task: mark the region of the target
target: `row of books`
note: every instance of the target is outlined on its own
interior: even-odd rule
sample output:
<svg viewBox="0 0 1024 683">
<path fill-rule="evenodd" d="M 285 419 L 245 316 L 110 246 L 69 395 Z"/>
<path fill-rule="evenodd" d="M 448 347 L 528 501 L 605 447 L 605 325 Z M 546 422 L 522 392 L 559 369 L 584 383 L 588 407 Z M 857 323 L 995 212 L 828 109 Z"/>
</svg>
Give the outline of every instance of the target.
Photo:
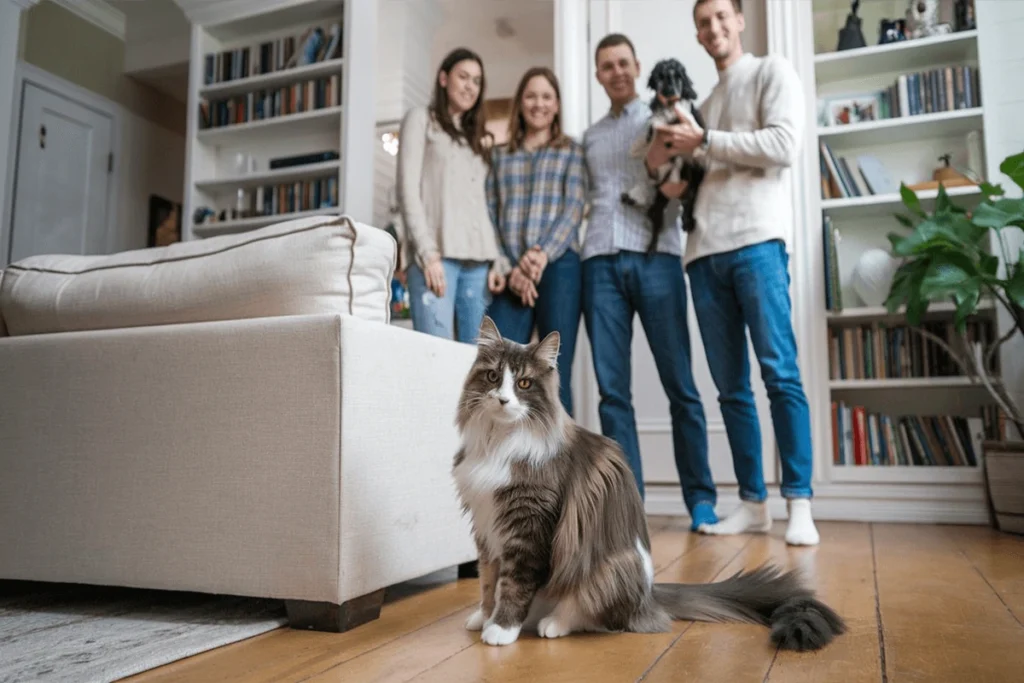
<svg viewBox="0 0 1024 683">
<path fill-rule="evenodd" d="M 949 65 L 941 67 L 900 75 L 893 84 L 880 92 L 880 115 L 883 119 L 968 109 L 981 106 L 980 85 L 980 75 L 977 68 L 969 65 Z"/>
<path fill-rule="evenodd" d="M 838 257 L 838 247 L 841 240 L 841 234 L 834 224 L 831 216 L 826 214 L 822 220 L 825 266 L 824 270 L 825 282 L 825 288 L 826 310 L 832 312 L 842 312 L 843 304 Z"/>
<path fill-rule="evenodd" d="M 339 189 L 337 174 L 321 178 L 255 188 L 252 205 L 261 215 L 274 215 L 325 208 L 336 207 L 339 203 Z"/>
<path fill-rule="evenodd" d="M 976 467 L 980 461 L 982 440 L 990 437 L 986 424 L 995 423 L 991 417 L 968 417 L 944 415 L 891 415 L 872 412 L 860 405 L 849 405 L 842 401 L 833 401 L 831 405 L 833 442 L 833 463 L 837 465 L 870 466 L 947 466 Z M 987 408 L 982 412 L 991 413 L 993 409 Z"/>
<path fill-rule="evenodd" d="M 199 105 L 199 128 L 205 129 L 222 127 L 326 108 L 340 104 L 341 90 L 340 75 L 331 76 L 309 80 L 284 86 L 211 101 L 201 99 Z"/>
<path fill-rule="evenodd" d="M 827 142 L 822 139 L 819 143 L 819 155 L 821 194 L 821 199 L 845 198 L 895 193 L 899 193 L 899 183 L 894 179 L 885 166 L 877 157 L 867 154 L 860 154 L 853 158 L 835 154 Z"/>
<path fill-rule="evenodd" d="M 878 321 L 861 324 L 829 325 L 828 333 L 830 380 L 923 378 L 964 376 L 963 370 L 942 346 L 916 331 L 921 329 L 931 333 L 956 350 L 962 349 L 963 344 L 952 320 L 923 321 L 916 327 L 900 324 L 891 325 Z M 967 321 L 965 333 L 969 343 L 981 342 L 984 349 L 996 340 L 993 320 L 980 319 Z M 992 366 L 985 369 L 994 374 L 997 359 L 993 356 Z"/>
<path fill-rule="evenodd" d="M 341 23 L 329 24 L 326 31 L 320 26 L 311 27 L 300 36 L 286 36 L 254 45 L 204 54 L 204 85 L 212 85 L 280 71 L 340 57 L 341 53 Z"/>
</svg>

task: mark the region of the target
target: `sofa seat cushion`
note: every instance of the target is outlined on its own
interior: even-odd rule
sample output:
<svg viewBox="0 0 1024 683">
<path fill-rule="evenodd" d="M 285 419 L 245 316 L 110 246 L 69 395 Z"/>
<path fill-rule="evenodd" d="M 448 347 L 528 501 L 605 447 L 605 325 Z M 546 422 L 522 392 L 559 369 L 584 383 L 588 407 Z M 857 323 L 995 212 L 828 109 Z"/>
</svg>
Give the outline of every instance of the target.
<svg viewBox="0 0 1024 683">
<path fill-rule="evenodd" d="M 106 255 L 36 255 L 7 266 L 0 281 L 0 313 L 10 336 L 71 331 L 321 313 L 341 313 L 384 323 L 390 320 L 391 284 L 397 257 L 397 242 L 386 232 L 341 215 L 309 217 L 280 223 L 252 231 Z"/>
</svg>

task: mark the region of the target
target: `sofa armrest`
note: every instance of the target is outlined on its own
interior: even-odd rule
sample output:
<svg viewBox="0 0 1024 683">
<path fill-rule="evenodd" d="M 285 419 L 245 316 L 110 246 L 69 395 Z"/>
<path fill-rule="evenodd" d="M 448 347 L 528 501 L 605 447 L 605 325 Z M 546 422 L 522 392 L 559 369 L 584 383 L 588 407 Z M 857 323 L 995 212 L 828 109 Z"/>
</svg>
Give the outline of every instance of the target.
<svg viewBox="0 0 1024 683">
<path fill-rule="evenodd" d="M 352 317 L 341 318 L 341 535 L 340 582 L 343 601 L 383 587 L 477 558 L 468 519 L 462 514 L 451 473 L 452 461 L 458 448 L 458 437 L 454 422 L 463 382 L 477 352 L 474 346 L 434 337 L 395 325 L 384 325 Z"/>
</svg>

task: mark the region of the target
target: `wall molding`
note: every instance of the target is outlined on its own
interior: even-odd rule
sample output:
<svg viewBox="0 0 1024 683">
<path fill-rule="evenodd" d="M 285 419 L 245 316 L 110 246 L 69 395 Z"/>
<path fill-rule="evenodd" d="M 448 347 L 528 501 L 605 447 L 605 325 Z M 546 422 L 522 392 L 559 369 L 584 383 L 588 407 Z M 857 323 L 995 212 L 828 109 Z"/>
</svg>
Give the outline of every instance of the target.
<svg viewBox="0 0 1024 683">
<path fill-rule="evenodd" d="M 113 35 L 123 41 L 126 34 L 126 18 L 124 13 L 102 0 L 52 0 L 58 5 Z"/>
<path fill-rule="evenodd" d="M 973 487 L 953 486 L 947 487 L 941 492 L 932 489 L 925 495 L 913 486 L 883 486 L 872 484 L 864 486 L 838 485 L 816 487 L 813 503 L 813 515 L 817 521 L 850 521 L 854 522 L 989 525 L 990 521 L 988 509 L 982 499 L 966 490 Z M 689 518 L 679 486 L 647 484 L 644 508 L 649 515 L 668 516 Z M 718 504 L 715 511 L 722 519 L 739 506 L 737 486 L 718 486 Z M 786 502 L 775 485 L 768 485 L 768 507 L 773 519 L 788 519 Z"/>
</svg>

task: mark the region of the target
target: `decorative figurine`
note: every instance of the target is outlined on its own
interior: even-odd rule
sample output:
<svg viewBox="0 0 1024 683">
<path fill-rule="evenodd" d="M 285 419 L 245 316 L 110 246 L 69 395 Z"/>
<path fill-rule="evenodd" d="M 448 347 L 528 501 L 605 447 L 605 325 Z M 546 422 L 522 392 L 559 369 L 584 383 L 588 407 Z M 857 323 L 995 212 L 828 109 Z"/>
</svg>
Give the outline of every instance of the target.
<svg viewBox="0 0 1024 683">
<path fill-rule="evenodd" d="M 952 32 L 952 28 L 949 23 L 938 23 L 939 0 L 909 0 L 907 12 L 907 20 L 911 30 L 911 37 L 915 39 L 932 36 L 948 34 Z"/>
<path fill-rule="evenodd" d="M 837 51 L 849 50 L 866 46 L 866 42 L 861 29 L 861 18 L 857 16 L 857 11 L 861 0 L 852 0 L 851 5 L 851 12 L 847 15 L 845 27 L 839 30 Z"/>
</svg>

